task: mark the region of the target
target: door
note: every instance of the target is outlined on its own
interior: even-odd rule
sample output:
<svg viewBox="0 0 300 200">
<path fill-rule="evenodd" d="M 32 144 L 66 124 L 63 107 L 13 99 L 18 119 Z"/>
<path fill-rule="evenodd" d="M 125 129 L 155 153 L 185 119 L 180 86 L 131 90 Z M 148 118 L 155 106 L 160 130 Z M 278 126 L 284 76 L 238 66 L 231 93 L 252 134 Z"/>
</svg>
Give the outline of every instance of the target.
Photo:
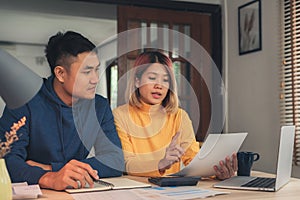
<svg viewBox="0 0 300 200">
<path fill-rule="evenodd" d="M 130 70 L 137 55 L 143 51 L 145 47 L 149 47 L 164 46 L 173 62 L 173 65 L 177 81 L 180 106 L 187 111 L 192 121 L 196 135 L 197 141 L 203 141 L 207 133 L 211 117 L 211 103 L 209 91 L 207 83 L 212 81 L 212 76 L 210 75 L 205 80 L 199 72 L 198 68 L 193 66 L 189 61 L 189 57 L 193 57 L 193 49 L 191 41 L 196 41 L 206 50 L 209 55 L 212 55 L 212 23 L 212 16 L 207 13 L 203 13 L 171 10 L 133 6 L 118 6 L 118 32 L 119 34 L 125 31 L 139 29 L 140 31 L 131 33 L 130 37 L 134 34 L 134 39 L 129 43 L 125 40 L 119 41 L 118 44 L 123 50 L 128 47 L 129 51 L 125 54 L 119 51 L 118 60 L 118 78 L 126 79 L 126 73 Z M 118 105 L 125 103 L 124 97 L 125 85 L 123 84 L 118 86 Z M 130 45 L 138 47 L 130 51 L 129 45 Z"/>
</svg>

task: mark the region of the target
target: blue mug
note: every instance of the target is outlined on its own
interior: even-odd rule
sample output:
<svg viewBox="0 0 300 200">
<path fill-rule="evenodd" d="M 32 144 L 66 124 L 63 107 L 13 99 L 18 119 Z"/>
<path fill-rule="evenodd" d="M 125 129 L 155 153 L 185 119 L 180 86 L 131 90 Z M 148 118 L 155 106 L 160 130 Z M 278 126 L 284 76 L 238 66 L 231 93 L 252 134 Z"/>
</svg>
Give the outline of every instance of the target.
<svg viewBox="0 0 300 200">
<path fill-rule="evenodd" d="M 238 152 L 237 154 L 238 166 L 237 175 L 240 176 L 250 176 L 252 166 L 255 161 L 259 160 L 260 156 L 258 153 L 252 152 Z"/>
</svg>

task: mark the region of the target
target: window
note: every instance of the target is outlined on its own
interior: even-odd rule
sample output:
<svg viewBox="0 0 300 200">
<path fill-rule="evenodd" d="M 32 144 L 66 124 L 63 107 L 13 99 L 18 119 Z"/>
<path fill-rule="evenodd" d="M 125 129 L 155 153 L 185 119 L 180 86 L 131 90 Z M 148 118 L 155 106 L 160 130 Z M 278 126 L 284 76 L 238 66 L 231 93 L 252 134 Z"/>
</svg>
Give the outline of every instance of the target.
<svg viewBox="0 0 300 200">
<path fill-rule="evenodd" d="M 111 66 L 110 71 L 110 79 L 109 77 L 110 83 L 109 82 L 110 87 L 110 93 L 109 93 L 111 108 L 113 109 L 117 107 L 117 87 L 118 71 L 118 67 L 115 63 L 115 65 Z"/>
<path fill-rule="evenodd" d="M 300 166 L 300 0 L 284 0 L 283 3 L 283 44 L 282 42 L 283 48 L 282 76 L 281 87 L 281 123 L 283 124 L 290 125 L 294 124 L 296 127 L 296 132 L 294 152 L 294 164 Z"/>
<path fill-rule="evenodd" d="M 106 71 L 106 82 L 107 92 L 107 96 L 110 102 L 111 109 L 113 109 L 117 107 L 117 92 L 118 86 L 117 88 L 118 80 L 118 69 L 117 60 L 116 60 L 107 63 L 110 63 L 107 68 Z"/>
</svg>

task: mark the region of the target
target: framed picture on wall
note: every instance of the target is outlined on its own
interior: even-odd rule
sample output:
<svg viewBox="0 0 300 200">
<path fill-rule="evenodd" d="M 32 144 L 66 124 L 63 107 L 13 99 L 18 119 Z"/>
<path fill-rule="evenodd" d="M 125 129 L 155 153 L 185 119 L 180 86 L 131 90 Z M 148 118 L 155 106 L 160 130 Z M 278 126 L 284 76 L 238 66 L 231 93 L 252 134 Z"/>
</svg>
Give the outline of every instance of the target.
<svg viewBox="0 0 300 200">
<path fill-rule="evenodd" d="M 241 55 L 261 50 L 262 49 L 261 32 L 261 1 L 259 0 L 255 0 L 238 7 L 238 19 L 239 41 L 239 55 Z"/>
</svg>

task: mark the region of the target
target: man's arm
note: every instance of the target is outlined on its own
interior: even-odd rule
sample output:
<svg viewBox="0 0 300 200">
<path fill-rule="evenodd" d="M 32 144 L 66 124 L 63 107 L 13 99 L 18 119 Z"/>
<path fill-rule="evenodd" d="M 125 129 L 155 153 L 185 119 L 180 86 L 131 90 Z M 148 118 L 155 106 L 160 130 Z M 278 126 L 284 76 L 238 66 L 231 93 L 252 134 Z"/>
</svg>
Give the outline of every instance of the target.
<svg viewBox="0 0 300 200">
<path fill-rule="evenodd" d="M 16 142 L 13 143 L 11 150 L 5 157 L 7 168 L 9 172 L 12 182 L 22 182 L 26 181 L 29 184 L 37 184 L 40 177 L 46 173 L 47 171 L 41 168 L 33 166 L 28 165 L 25 161 L 27 154 L 26 148 L 29 143 L 29 128 L 31 121 L 30 115 L 28 110 L 26 106 L 24 106 L 18 109 L 11 110 L 6 107 L 0 120 L 1 134 L 3 134 L 8 131 L 12 124 L 15 123 L 24 116 L 26 116 L 26 122 L 24 126 L 19 129 L 17 133 L 19 138 Z"/>
<path fill-rule="evenodd" d="M 108 177 L 121 176 L 124 170 L 124 158 L 120 140 L 116 131 L 114 120 L 108 101 L 102 99 L 101 103 L 97 102 L 96 101 L 97 118 L 100 125 L 100 129 L 98 131 L 96 139 L 94 143 L 95 151 L 95 156 L 84 160 L 82 161 L 90 164 L 93 168 L 98 170 L 98 175 L 101 177 Z"/>
<path fill-rule="evenodd" d="M 102 119 L 99 115 L 100 113 L 97 114 L 98 120 L 100 124 L 101 129 L 100 129 L 95 142 L 95 157 L 87 159 L 88 163 L 94 168 L 100 169 L 99 174 L 100 177 L 121 176 L 124 170 L 124 157 L 120 139 L 117 133 L 112 112 L 107 100 L 105 100 L 105 104 L 100 106 L 104 106 L 104 115 L 102 112 Z"/>
</svg>

